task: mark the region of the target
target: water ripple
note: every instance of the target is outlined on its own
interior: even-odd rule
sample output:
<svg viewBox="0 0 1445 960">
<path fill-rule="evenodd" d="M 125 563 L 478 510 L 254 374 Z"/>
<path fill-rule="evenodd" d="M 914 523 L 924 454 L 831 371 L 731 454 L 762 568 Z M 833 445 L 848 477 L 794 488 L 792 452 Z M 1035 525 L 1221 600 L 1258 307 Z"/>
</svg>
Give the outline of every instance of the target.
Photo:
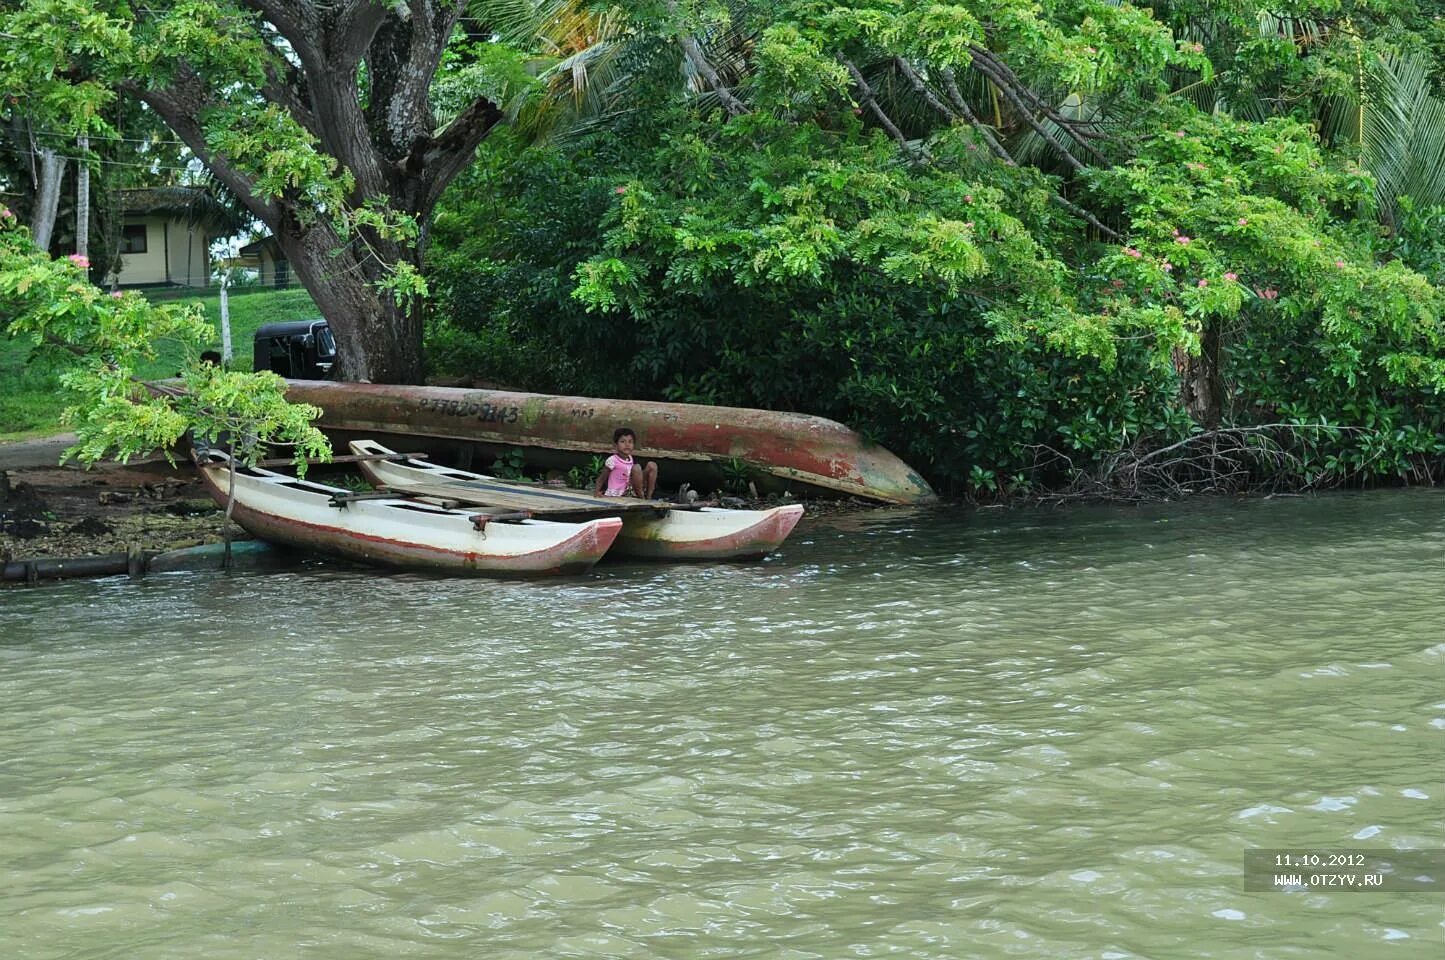
<svg viewBox="0 0 1445 960">
<path fill-rule="evenodd" d="M 1440 634 L 1445 497 L 1412 492 L 1276 501 L 979 513 L 890 510 L 806 522 L 781 554 L 760 565 L 603 565 L 593 575 L 548 584 L 460 581 L 319 563 L 284 573 L 97 581 L 0 593 L 0 875 L 7 891 L 0 955 L 30 958 L 471 957 L 1423 957 L 1438 954 L 1439 909 L 1421 897 L 1242 893 L 1243 849 L 1292 846 L 1436 847 L 1445 825 L 1436 802 L 1445 654 Z"/>
</svg>

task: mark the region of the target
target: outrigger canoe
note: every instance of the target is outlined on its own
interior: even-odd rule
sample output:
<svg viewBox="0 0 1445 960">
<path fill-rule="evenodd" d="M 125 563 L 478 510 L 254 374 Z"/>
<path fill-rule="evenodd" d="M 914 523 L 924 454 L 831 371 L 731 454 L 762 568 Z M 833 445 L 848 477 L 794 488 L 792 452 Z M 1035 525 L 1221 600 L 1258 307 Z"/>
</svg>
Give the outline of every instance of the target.
<svg viewBox="0 0 1445 960">
<path fill-rule="evenodd" d="M 619 497 L 599 498 L 579 491 L 511 482 L 396 454 L 375 440 L 351 441 L 350 447 L 362 472 L 372 484 L 389 492 L 428 496 L 494 508 L 524 510 L 536 516 L 579 518 L 617 515 L 623 523 L 610 554 L 636 557 L 699 560 L 732 560 L 761 558 L 776 549 L 792 531 L 804 511 L 799 503 L 758 510 L 738 510 Z"/>
<path fill-rule="evenodd" d="M 323 413 L 316 424 L 338 443 L 365 438 L 405 437 L 410 450 L 425 447 L 428 438 L 478 447 L 491 455 L 520 449 L 531 464 L 568 469 L 611 449 L 613 429 L 626 424 L 637 431 L 637 457 L 661 461 L 666 484 L 692 481 L 695 488 L 722 480 L 724 468 L 742 466 L 761 490 L 791 490 L 794 494 L 851 495 L 889 503 L 912 504 L 937 499 L 926 481 L 898 457 L 835 421 L 804 414 L 729 407 L 548 395 L 492 390 L 354 383 L 288 379 L 287 399 L 319 406 Z"/>
<path fill-rule="evenodd" d="M 615 516 L 573 523 L 529 519 L 517 512 L 464 510 L 416 498 L 362 494 L 253 467 L 235 467 L 233 519 L 254 536 L 270 542 L 386 566 L 488 576 L 532 576 L 586 572 L 606 553 L 623 525 Z M 226 506 L 231 479 L 226 455 L 215 449 L 197 454 L 198 470 L 209 493 L 222 507 Z"/>
</svg>

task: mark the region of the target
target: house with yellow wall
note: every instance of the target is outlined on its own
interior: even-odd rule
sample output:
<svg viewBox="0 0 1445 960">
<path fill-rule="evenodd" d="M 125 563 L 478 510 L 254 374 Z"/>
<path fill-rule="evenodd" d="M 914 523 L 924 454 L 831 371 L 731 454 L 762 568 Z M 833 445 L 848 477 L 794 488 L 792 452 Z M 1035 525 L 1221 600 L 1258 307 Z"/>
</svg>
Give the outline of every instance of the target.
<svg viewBox="0 0 1445 960">
<path fill-rule="evenodd" d="M 220 208 L 204 189 L 197 187 L 166 187 L 123 191 L 116 254 L 105 283 L 119 287 L 142 286 L 208 287 L 211 280 L 210 246 L 213 240 L 230 235 L 236 228 L 234 215 Z"/>
</svg>

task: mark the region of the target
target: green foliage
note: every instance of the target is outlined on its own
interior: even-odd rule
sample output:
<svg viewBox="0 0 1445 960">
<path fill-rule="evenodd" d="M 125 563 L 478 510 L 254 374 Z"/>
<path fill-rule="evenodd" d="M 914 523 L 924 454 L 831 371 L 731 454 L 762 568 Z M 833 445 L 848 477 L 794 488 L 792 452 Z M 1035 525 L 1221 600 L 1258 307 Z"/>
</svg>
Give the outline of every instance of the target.
<svg viewBox="0 0 1445 960">
<path fill-rule="evenodd" d="M 38 355 L 32 338 L 0 338 L 0 438 L 8 439 L 59 432 L 62 428 L 60 417 L 63 407 L 61 383 L 55 365 L 43 363 L 46 349 Z M 255 290 L 230 294 L 229 310 L 235 356 L 229 368 L 237 370 L 251 370 L 251 341 L 255 329 L 266 323 L 314 317 L 318 312 L 306 290 Z M 145 381 L 173 377 L 182 369 L 195 345 L 170 339 L 156 341 L 154 359 L 138 359 L 134 375 Z M 212 293 L 197 297 L 193 292 L 145 291 L 148 300 L 199 309 L 211 328 L 208 339 L 199 345 L 203 348 L 220 349 L 218 294 Z M 70 356 L 67 350 L 61 358 L 67 366 Z"/>
<path fill-rule="evenodd" d="M 588 468 L 579 466 L 570 468 L 567 473 L 565 479 L 566 484 L 569 488 L 583 490 L 591 489 L 595 480 L 596 474 L 590 473 Z"/>
<path fill-rule="evenodd" d="M 1319 98 L 1360 90 L 1362 61 L 1408 41 L 1420 11 L 1349 2 L 1292 5 L 1293 18 L 1267 24 L 1246 4 L 1040 4 L 1011 0 L 927 7 L 799 1 L 778 7 L 731 7 L 730 27 L 751 39 L 733 94 L 748 97 L 748 112 L 718 110 L 717 98 L 673 98 L 656 84 L 657 47 L 634 49 L 650 101 L 612 117 L 609 141 L 582 139 L 569 151 L 499 142 L 463 195 L 452 194 L 438 243 L 446 266 L 433 277 L 450 311 L 445 343 L 470 343 L 486 376 L 532 388 L 810 411 L 843 420 L 920 467 L 940 487 L 1002 497 L 1066 484 L 1124 452 L 1163 448 L 1214 425 L 1201 388 L 1217 376 L 1225 424 L 1304 423 L 1289 482 L 1315 484 L 1440 476 L 1438 398 L 1445 394 L 1439 210 L 1399 199 L 1399 231 L 1382 235 L 1374 221 L 1382 180 L 1360 163 L 1362 151 L 1318 136 Z M 1090 139 L 1028 153 L 1039 166 L 998 161 L 994 154 L 1063 135 L 1062 112 L 1032 124 L 1000 90 L 998 66 L 978 63 L 987 53 L 1016 72 L 1036 119 L 1054 105 L 1093 122 Z M 965 121 L 964 98 L 987 122 Z"/>
<path fill-rule="evenodd" d="M 293 445 L 302 471 L 305 457 L 330 457 L 326 440 L 310 423 L 320 411 L 284 401 L 284 381 L 274 375 L 233 373 L 198 361 L 201 345 L 210 343 L 213 331 L 195 306 L 153 306 L 136 293 L 106 295 L 84 279 L 84 259 L 52 260 L 32 248 L 27 231 L 17 226 L 9 210 L 0 211 L 0 314 L 9 317 L 5 333 L 31 342 L 36 361 L 55 371 L 68 403 L 61 420 L 74 427 L 78 440 L 63 456 L 88 464 L 110 456 L 122 461 L 160 449 L 167 454 L 189 429 L 200 439 L 214 442 L 220 433 L 256 438 L 243 455 L 253 461 L 271 444 Z M 180 386 L 147 384 L 137 375 L 141 365 L 156 362 L 160 343 L 176 343 L 185 355 Z"/>
<path fill-rule="evenodd" d="M 505 479 L 521 479 L 525 477 L 525 455 L 521 450 L 513 449 L 495 459 L 490 468 L 491 475 Z"/>
<path fill-rule="evenodd" d="M 328 482 L 335 486 L 339 486 L 353 493 L 359 493 L 370 492 L 375 488 L 361 475 L 353 473 L 347 473 L 338 477 L 330 478 Z"/>
<path fill-rule="evenodd" d="M 722 475 L 724 489 L 731 493 L 742 495 L 748 493 L 748 486 L 752 478 L 752 468 L 744 461 L 734 457 L 721 461 L 718 465 Z"/>
</svg>

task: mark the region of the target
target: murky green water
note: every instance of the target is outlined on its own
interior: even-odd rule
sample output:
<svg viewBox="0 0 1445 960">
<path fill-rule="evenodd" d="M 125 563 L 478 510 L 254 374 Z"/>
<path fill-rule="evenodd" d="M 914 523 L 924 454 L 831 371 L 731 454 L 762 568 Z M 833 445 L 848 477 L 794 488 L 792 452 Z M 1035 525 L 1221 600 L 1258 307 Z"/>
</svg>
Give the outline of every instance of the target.
<svg viewBox="0 0 1445 960">
<path fill-rule="evenodd" d="M 353 566 L 234 576 L 184 574 L 0 591 L 0 958 L 714 957 L 1119 958 L 1440 958 L 1445 950 L 1445 894 L 1244 893 L 1240 861 L 1245 847 L 1445 848 L 1445 494 L 1398 492 L 1326 498 L 1022 512 L 887 512 L 804 522 L 780 556 L 754 566 L 605 566 L 589 578 L 538 584 L 376 576 Z"/>
</svg>

